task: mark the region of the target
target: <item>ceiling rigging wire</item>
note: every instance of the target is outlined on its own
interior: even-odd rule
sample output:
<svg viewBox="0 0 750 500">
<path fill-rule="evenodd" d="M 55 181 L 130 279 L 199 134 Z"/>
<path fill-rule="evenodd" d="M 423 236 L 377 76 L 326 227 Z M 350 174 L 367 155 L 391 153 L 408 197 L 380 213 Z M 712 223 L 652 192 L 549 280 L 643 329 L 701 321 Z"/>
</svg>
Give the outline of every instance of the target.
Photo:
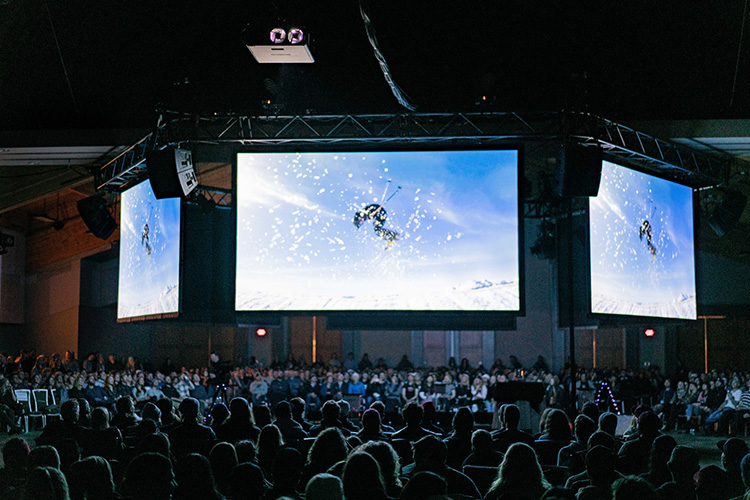
<svg viewBox="0 0 750 500">
<path fill-rule="evenodd" d="M 744 34 L 747 15 L 748 1 L 749 0 L 745 0 L 742 20 L 741 29 L 736 61 L 733 81 L 731 94 L 729 106 L 730 108 L 733 106 L 739 70 L 741 51 L 744 39 Z"/>
<path fill-rule="evenodd" d="M 55 42 L 58 54 L 64 74 L 76 115 L 78 115 L 79 111 L 68 73 L 62 53 L 58 38 L 49 6 L 47 0 L 44 0 L 46 10 L 51 29 Z"/>
</svg>

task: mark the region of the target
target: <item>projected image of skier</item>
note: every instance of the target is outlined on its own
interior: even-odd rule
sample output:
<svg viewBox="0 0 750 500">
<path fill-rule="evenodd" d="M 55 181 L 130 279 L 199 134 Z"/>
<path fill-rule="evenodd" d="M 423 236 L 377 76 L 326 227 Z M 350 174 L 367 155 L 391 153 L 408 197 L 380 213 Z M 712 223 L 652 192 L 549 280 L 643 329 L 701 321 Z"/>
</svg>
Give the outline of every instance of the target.
<svg viewBox="0 0 750 500">
<path fill-rule="evenodd" d="M 243 311 L 368 310 L 420 310 L 512 311 L 519 309 L 517 151 L 414 151 L 406 152 L 306 153 L 240 153 L 237 164 L 237 263 L 236 308 Z"/>
<path fill-rule="evenodd" d="M 178 312 L 180 227 L 180 198 L 157 200 L 154 195 L 149 181 L 145 181 L 121 194 L 120 253 L 120 262 L 118 300 L 118 319 Z"/>
<path fill-rule="evenodd" d="M 696 318 L 692 189 L 672 182 L 603 161 L 602 176 L 598 197 L 590 199 L 591 279 L 592 293 L 592 311 L 598 313 L 690 319 Z"/>
</svg>

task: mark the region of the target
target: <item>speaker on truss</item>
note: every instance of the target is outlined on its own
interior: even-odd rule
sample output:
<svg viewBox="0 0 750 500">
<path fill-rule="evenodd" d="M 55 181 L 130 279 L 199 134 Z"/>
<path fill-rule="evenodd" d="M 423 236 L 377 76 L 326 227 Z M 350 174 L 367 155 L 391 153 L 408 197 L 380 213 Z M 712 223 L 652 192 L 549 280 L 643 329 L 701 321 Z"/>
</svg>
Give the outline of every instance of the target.
<svg viewBox="0 0 750 500">
<path fill-rule="evenodd" d="M 562 147 L 557 170 L 557 194 L 562 197 L 597 197 L 601 177 L 602 163 L 602 149 L 596 146 L 586 146 L 573 142 L 565 142 Z"/>
<path fill-rule="evenodd" d="M 161 150 L 150 152 L 146 157 L 147 170 L 152 189 L 157 199 L 170 198 L 189 195 L 198 185 L 193 165 L 192 152 L 188 150 L 168 147 Z"/>
<path fill-rule="evenodd" d="M 108 208 L 106 201 L 101 196 L 96 195 L 82 199 L 77 202 L 77 209 L 84 223 L 91 233 L 98 238 L 105 240 L 110 237 L 117 227 L 117 225 Z"/>
</svg>

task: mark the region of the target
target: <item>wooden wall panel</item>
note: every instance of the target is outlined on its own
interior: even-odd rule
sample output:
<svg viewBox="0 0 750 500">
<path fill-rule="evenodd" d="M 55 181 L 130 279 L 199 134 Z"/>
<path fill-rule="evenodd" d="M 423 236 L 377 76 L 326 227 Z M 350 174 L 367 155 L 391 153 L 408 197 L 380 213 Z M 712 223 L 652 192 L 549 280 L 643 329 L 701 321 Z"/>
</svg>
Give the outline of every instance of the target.
<svg viewBox="0 0 750 500">
<path fill-rule="evenodd" d="M 447 331 L 424 331 L 424 361 L 427 366 L 442 366 L 447 364 L 447 359 L 446 355 L 448 351 L 447 338 Z"/>
<path fill-rule="evenodd" d="M 471 366 L 475 367 L 483 361 L 483 339 L 482 332 L 478 331 L 461 331 L 459 334 L 459 358 L 456 360 L 460 363 L 461 359 L 467 358 Z"/>
<path fill-rule="evenodd" d="M 62 230 L 55 230 L 51 225 L 27 234 L 26 271 L 31 272 L 57 262 L 76 257 L 80 258 L 110 248 L 113 243 L 119 240 L 119 226 L 106 241 L 98 238 L 87 232 L 88 230 L 80 217 L 75 217 L 68 220 Z"/>
</svg>

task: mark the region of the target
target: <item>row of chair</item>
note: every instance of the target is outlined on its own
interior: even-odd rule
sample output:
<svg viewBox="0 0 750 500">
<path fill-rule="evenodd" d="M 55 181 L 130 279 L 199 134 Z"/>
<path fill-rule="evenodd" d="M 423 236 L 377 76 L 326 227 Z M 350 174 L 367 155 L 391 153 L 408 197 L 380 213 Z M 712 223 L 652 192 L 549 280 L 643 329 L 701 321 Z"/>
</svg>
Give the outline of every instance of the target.
<svg viewBox="0 0 750 500">
<path fill-rule="evenodd" d="M 21 404 L 24 410 L 24 414 L 20 417 L 24 428 L 24 432 L 29 432 L 30 425 L 30 421 L 36 418 L 40 420 L 43 428 L 46 425 L 48 417 L 53 417 L 60 418 L 59 405 L 59 395 L 55 389 L 15 389 L 16 400 Z"/>
</svg>

